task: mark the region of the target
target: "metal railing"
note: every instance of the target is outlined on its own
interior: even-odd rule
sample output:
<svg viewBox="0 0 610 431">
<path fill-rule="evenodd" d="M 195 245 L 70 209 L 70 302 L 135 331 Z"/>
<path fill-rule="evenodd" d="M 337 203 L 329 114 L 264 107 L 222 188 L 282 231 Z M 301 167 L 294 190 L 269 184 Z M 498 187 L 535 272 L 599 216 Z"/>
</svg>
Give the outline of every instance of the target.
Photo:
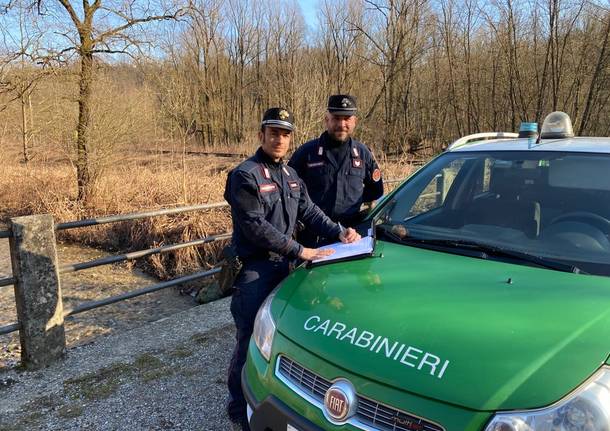
<svg viewBox="0 0 610 431">
<path fill-rule="evenodd" d="M 15 281 L 14 277 L 10 276 L 10 277 L 1 278 L 0 281 L 0 287 L 4 287 L 13 285 L 15 282 Z"/>
<path fill-rule="evenodd" d="M 151 286 L 100 300 L 87 302 L 81 304 L 71 309 L 65 309 L 63 315 L 66 317 L 97 308 L 153 292 L 167 288 L 172 287 L 176 285 L 193 281 L 213 275 L 220 272 L 220 268 L 215 268 L 210 270 L 195 273 L 164 282 L 158 283 Z"/>
<path fill-rule="evenodd" d="M 231 232 L 226 232 L 186 242 L 150 248 L 102 258 L 84 262 L 72 263 L 61 265 L 56 268 L 59 274 L 65 274 L 101 266 L 127 261 L 152 255 L 174 251 L 189 247 L 198 246 L 221 240 L 228 240 L 231 236 Z M 179 214 L 187 212 L 225 208 L 229 206 L 227 202 L 196 205 L 101 217 L 69 222 L 57 223 L 54 227 L 56 231 L 93 226 L 97 225 L 135 220 L 161 216 Z M 185 283 L 209 277 L 221 271 L 219 267 L 180 277 L 103 299 L 82 303 L 72 308 L 64 309 L 63 318 L 94 309 Z M 8 334 L 23 329 L 19 321 L 0 327 L 0 335 Z M 14 275 L 8 277 L 0 278 L 0 288 L 16 284 L 18 278 Z M 0 238 L 10 238 L 12 234 L 11 230 L 0 231 Z M 387 184 L 393 184 L 403 181 L 401 178 L 383 181 Z"/>
<path fill-rule="evenodd" d="M 8 276 L 10 277 L 6 277 L 0 278 L 0 288 L 13 285 L 15 282 L 15 280 L 13 276 Z M 4 230 L 0 231 L 0 238 L 10 238 L 11 234 L 11 230 Z M 1 335 L 3 333 L 1 332 L 0 332 Z"/>
<path fill-rule="evenodd" d="M 17 322 L 15 323 L 0 327 L 0 335 L 3 335 L 11 333 L 16 331 L 20 329 L 21 327 L 20 323 Z"/>
<path fill-rule="evenodd" d="M 62 230 L 75 228 L 86 227 L 97 225 L 134 220 L 166 215 L 170 215 L 201 210 L 221 208 L 229 206 L 227 202 L 221 202 L 219 203 L 205 204 L 164 209 L 120 215 L 109 216 L 62 223 L 58 223 L 55 228 L 58 230 Z"/>
<path fill-rule="evenodd" d="M 64 274 L 135 259 L 156 254 L 165 253 L 189 247 L 197 246 L 221 240 L 225 240 L 231 238 L 231 232 L 227 232 L 181 243 L 161 246 L 93 260 L 85 262 L 72 263 L 59 266 L 58 270 L 59 274 Z M 200 210 L 207 210 L 228 207 L 227 202 L 197 205 L 143 212 L 88 219 L 73 222 L 59 223 L 55 225 L 55 230 L 63 230 L 153 217 L 176 214 Z M 211 276 L 219 272 L 219 267 L 211 270 L 204 271 L 155 284 L 151 286 L 100 300 L 81 304 L 71 309 L 64 310 L 63 318 L 68 316 L 153 292 L 191 281 Z M 0 336 L 19 330 L 21 326 L 19 321 L 11 324 L 0 327 Z M 0 287 L 12 285 L 16 282 L 15 276 L 0 279 Z M 10 238 L 10 231 L 6 231 L 8 234 Z"/>
<path fill-rule="evenodd" d="M 96 267 L 135 259 L 155 254 L 173 251 L 189 247 L 201 245 L 220 240 L 231 238 L 231 232 L 221 234 L 209 236 L 202 239 L 194 240 L 176 244 L 157 247 L 113 256 L 106 257 L 85 262 L 62 265 L 59 269 L 60 274 L 68 273 Z"/>
</svg>

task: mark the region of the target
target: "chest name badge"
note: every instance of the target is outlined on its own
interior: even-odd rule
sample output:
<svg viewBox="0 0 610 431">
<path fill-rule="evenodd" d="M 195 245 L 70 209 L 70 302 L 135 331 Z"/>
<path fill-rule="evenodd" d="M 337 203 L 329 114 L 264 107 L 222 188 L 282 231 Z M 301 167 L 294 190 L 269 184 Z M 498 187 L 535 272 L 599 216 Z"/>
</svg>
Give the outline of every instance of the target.
<svg viewBox="0 0 610 431">
<path fill-rule="evenodd" d="M 277 190 L 277 185 L 273 183 L 269 183 L 271 184 L 263 184 L 259 186 L 259 191 L 262 193 L 266 193 L 273 192 Z"/>
<path fill-rule="evenodd" d="M 352 159 L 352 163 L 353 167 L 357 168 L 361 168 L 362 166 L 362 160 L 358 158 L 354 158 L 356 159 Z"/>
<path fill-rule="evenodd" d="M 324 165 L 324 161 L 320 161 L 320 162 L 307 163 L 307 167 L 310 168 L 319 167 Z"/>
<path fill-rule="evenodd" d="M 357 148 L 353 147 L 352 150 L 353 153 L 355 157 L 359 157 L 359 152 Z"/>
<path fill-rule="evenodd" d="M 297 181 L 290 181 L 288 182 L 291 189 L 299 189 L 299 185 Z"/>
</svg>

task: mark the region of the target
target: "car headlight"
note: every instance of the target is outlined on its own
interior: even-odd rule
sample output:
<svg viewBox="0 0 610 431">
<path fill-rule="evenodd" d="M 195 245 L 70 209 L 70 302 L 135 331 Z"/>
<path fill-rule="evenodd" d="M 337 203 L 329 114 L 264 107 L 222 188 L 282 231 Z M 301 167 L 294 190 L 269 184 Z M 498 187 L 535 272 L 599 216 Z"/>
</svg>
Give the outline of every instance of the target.
<svg viewBox="0 0 610 431">
<path fill-rule="evenodd" d="M 255 319 L 253 331 L 253 336 L 255 343 L 263 357 L 268 361 L 270 360 L 272 344 L 276 328 L 275 323 L 271 315 L 271 303 L 276 292 L 272 292 L 265 300 L 259 309 Z"/>
<path fill-rule="evenodd" d="M 559 402 L 549 407 L 536 410 L 496 414 L 484 431 L 610 431 L 610 367 L 604 366 L 590 379 L 575 391 Z"/>
</svg>

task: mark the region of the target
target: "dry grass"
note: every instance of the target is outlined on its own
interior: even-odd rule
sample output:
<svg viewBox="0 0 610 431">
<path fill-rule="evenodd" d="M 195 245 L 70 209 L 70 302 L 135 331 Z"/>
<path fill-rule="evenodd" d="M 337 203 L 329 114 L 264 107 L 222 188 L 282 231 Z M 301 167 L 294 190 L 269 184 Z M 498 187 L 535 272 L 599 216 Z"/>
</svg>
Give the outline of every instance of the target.
<svg viewBox="0 0 610 431">
<path fill-rule="evenodd" d="M 63 160 L 36 161 L 27 166 L 14 162 L 6 154 L 0 162 L 5 167 L 0 172 L 0 215 L 5 221 L 12 216 L 45 213 L 51 213 L 58 222 L 184 205 L 219 202 L 223 200 L 224 187 L 227 173 L 239 160 L 212 157 L 189 156 L 184 160 L 179 156 L 158 155 L 144 156 L 129 155 L 109 166 L 97 185 L 95 198 L 86 207 L 76 202 L 75 168 Z M 60 239 L 121 251 L 138 250 L 160 245 L 182 242 L 228 231 L 231 227 L 228 209 L 220 209 L 187 213 L 78 229 L 60 232 Z M 193 247 L 147 258 L 145 265 L 148 271 L 163 279 L 186 274 L 198 269 L 212 267 L 216 262 L 222 243 L 213 243 L 199 247 Z M 411 170 L 410 164 L 405 161 L 391 163 L 380 158 L 385 178 L 404 178 Z"/>
<path fill-rule="evenodd" d="M 1 215 L 4 220 L 14 216 L 43 213 L 51 213 L 57 222 L 176 206 L 221 201 L 227 170 L 232 163 L 228 161 L 212 162 L 198 158 L 187 160 L 185 176 L 180 165 L 169 160 L 157 163 L 153 158 L 144 160 L 124 160 L 109 167 L 106 173 L 98 183 L 96 196 L 86 207 L 76 202 L 75 171 L 70 164 L 62 162 L 38 162 L 25 166 L 16 163 L 6 164 L 0 172 L 0 189 Z M 148 248 L 152 246 L 181 242 L 231 230 L 227 210 L 212 210 L 105 225 L 59 232 L 61 239 L 116 250 L 126 251 Z M 198 268 L 211 266 L 215 263 L 220 244 L 211 244 L 203 247 L 191 248 L 152 257 L 146 260 L 148 270 L 162 279 L 191 272 Z"/>
</svg>

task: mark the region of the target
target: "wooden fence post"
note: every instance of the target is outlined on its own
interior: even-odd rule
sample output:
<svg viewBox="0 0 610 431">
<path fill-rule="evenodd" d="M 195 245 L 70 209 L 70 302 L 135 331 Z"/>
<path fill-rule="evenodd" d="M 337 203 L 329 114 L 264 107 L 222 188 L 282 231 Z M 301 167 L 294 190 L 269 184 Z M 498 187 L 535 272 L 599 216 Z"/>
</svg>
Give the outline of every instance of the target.
<svg viewBox="0 0 610 431">
<path fill-rule="evenodd" d="M 20 326 L 21 357 L 22 365 L 27 369 L 37 369 L 47 366 L 64 356 L 66 347 L 63 314 L 63 308 L 58 268 L 54 221 L 52 215 L 35 215 L 11 218 L 11 230 L 10 245 L 13 273 L 16 280 L 14 285 L 18 319 Z"/>
</svg>

